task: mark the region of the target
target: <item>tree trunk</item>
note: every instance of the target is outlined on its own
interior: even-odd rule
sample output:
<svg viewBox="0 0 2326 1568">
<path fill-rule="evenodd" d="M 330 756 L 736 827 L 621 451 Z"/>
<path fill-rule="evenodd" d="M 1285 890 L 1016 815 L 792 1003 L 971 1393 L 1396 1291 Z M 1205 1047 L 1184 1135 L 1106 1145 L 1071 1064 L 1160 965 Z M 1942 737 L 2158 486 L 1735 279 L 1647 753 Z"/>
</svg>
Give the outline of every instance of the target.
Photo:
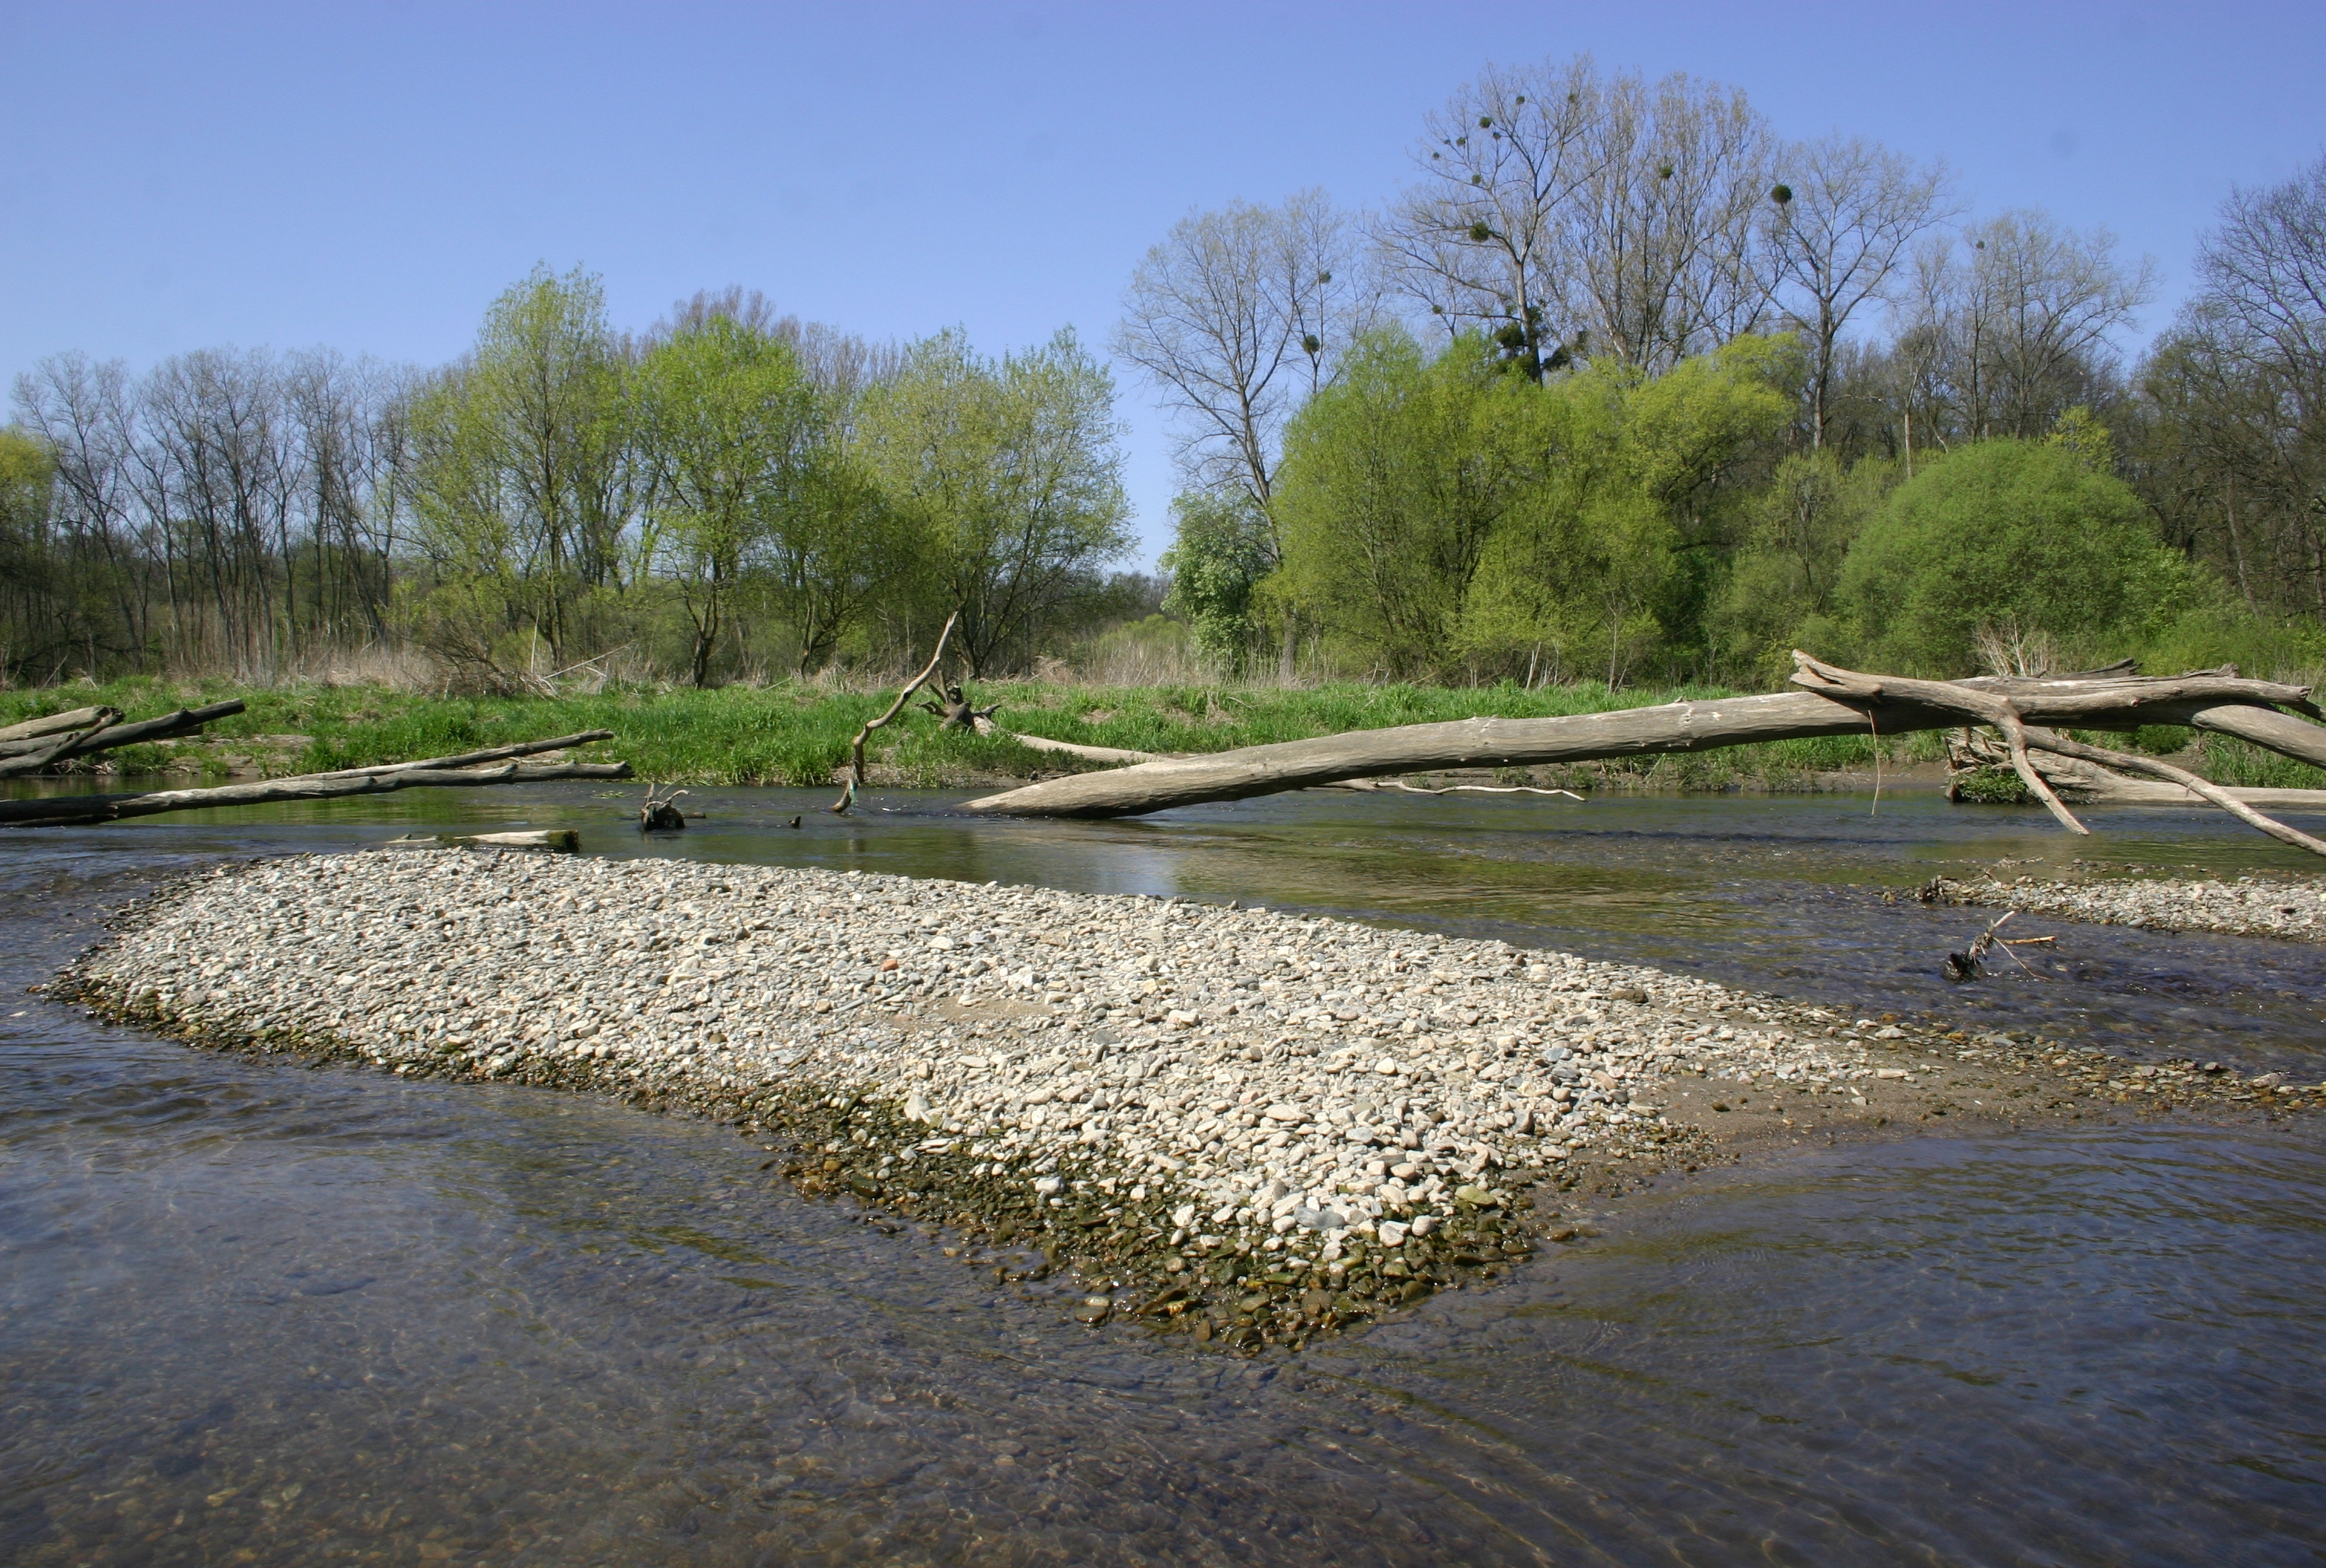
<svg viewBox="0 0 2326 1568">
<path fill-rule="evenodd" d="M 124 716 L 119 710 L 107 707 L 88 707 L 43 718 L 26 720 L 0 729 L 0 743 L 32 740 L 119 721 Z"/>
<path fill-rule="evenodd" d="M 408 769 L 381 773 L 309 776 L 207 788 L 130 793 L 49 797 L 0 802 L 0 825 L 33 826 L 92 823 L 191 810 L 327 799 L 394 792 L 414 787 L 458 787 L 582 778 L 603 780 L 628 778 L 632 773 L 628 763 L 527 765 L 513 762 L 498 767 L 476 770 Z"/>
<path fill-rule="evenodd" d="M 1883 737 L 1960 726 L 1961 712 L 1907 700 L 1856 701 L 1805 691 L 1548 719 L 1484 719 L 1354 732 L 1065 777 L 968 802 L 960 809 L 987 814 L 1076 817 L 1137 815 L 1200 803 L 1235 800 L 1358 778 L 1469 767 L 1521 766 L 1708 749 L 1791 739 L 1877 733 Z M 1979 680 L 1954 683 L 2014 701 L 2028 723 L 2126 731 L 2147 724 L 2182 724 L 2233 735 L 2326 767 L 2326 729 L 2253 703 L 2307 703 L 2308 690 L 2210 674 L 2154 681 L 2107 673 L 2053 681 Z"/>
<path fill-rule="evenodd" d="M 198 734 L 208 721 L 243 712 L 246 705 L 237 699 L 198 709 L 183 710 L 132 724 L 100 724 L 79 735 L 48 736 L 37 739 L 0 741 L 0 777 L 25 774 L 73 757 L 142 742 L 178 738 Z"/>
</svg>

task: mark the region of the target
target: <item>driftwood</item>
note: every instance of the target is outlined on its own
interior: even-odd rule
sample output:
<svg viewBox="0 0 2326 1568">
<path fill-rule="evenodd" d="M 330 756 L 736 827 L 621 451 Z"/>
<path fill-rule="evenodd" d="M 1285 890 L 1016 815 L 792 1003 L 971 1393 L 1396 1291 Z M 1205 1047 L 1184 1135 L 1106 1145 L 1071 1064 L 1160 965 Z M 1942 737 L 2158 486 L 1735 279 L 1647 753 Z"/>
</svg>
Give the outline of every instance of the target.
<svg viewBox="0 0 2326 1568">
<path fill-rule="evenodd" d="M 1004 705 L 997 703 L 982 708 L 976 707 L 959 683 L 943 688 L 939 701 L 926 701 L 916 705 L 940 719 L 939 729 L 972 729 L 983 732 L 991 730 L 991 717 Z"/>
<path fill-rule="evenodd" d="M 1943 706 L 1886 689 L 1869 698 L 1821 679 L 1819 689 L 1548 719 L 1477 719 L 1354 732 L 1061 777 L 965 803 L 963 809 L 982 814 L 1077 817 L 1124 816 L 1339 783 L 1460 768 L 1520 766 L 1702 750 L 1790 739 L 1952 728 L 1966 721 L 1955 691 L 2009 700 L 2022 726 L 2071 726 L 2080 729 L 2126 730 L 2149 724 L 2180 724 L 2231 735 L 2326 767 L 2326 729 L 2276 709 L 2314 713 L 2308 688 L 2244 679 L 2224 670 L 2163 679 L 2135 677 L 2118 669 L 2057 679 L 1984 679 L 1939 683 L 1950 691 Z"/>
<path fill-rule="evenodd" d="M 379 765 L 304 776 L 326 778 L 349 778 L 415 770 L 438 770 L 472 766 L 567 749 L 581 745 L 613 738 L 612 730 L 598 729 L 534 741 L 516 743 L 460 754 L 404 763 Z"/>
<path fill-rule="evenodd" d="M 2275 821 L 2200 775 L 2157 759 L 2099 747 L 2027 722 L 2027 708 L 2044 702 L 2043 682 L 2023 683 L 2034 689 L 2004 694 L 1967 689 L 1968 684 L 1871 675 L 1843 670 L 1796 650 L 1794 682 L 1814 691 L 1871 701 L 1899 698 L 1933 707 L 1950 707 L 1960 716 L 1991 724 L 2005 737 L 2012 764 L 2029 788 L 2068 829 L 2080 835 L 2089 833 L 2034 765 L 2029 754 L 2034 748 L 2126 771 L 2145 773 L 2183 787 L 2279 840 L 2326 857 L 2326 842 Z M 2229 678 L 2210 672 L 2149 683 L 2149 689 L 2163 701 L 2189 690 L 2214 695 Z M 2307 689 L 2280 688 L 2296 695 L 2283 700 L 2309 707 Z M 2061 710 L 2074 711 L 2074 698 Z"/>
<path fill-rule="evenodd" d="M 2076 804 L 2185 806 L 2206 803 L 2204 797 L 2177 784 L 2132 777 L 2097 764 L 2055 754 L 2038 754 L 2033 764 L 2064 801 Z M 1965 799 L 1962 782 L 1968 777 L 2011 765 L 2006 748 L 1985 736 L 1967 729 L 1960 738 L 1949 738 L 1949 800 Z M 2326 812 L 2326 789 L 2222 787 L 2232 799 L 2257 808 Z"/>
<path fill-rule="evenodd" d="M 522 830 L 468 835 L 454 834 L 409 835 L 382 842 L 381 849 L 409 849 L 466 848 L 573 854 L 579 852 L 579 832 L 574 829 Z"/>
<path fill-rule="evenodd" d="M 1976 978 L 1982 970 L 1986 953 L 1998 947 L 2033 979 L 2042 978 L 2015 952 L 2016 946 L 2051 944 L 2054 939 L 2048 936 L 2022 939 L 2016 942 L 1998 937 L 1999 929 L 2017 914 L 2011 909 L 1994 921 L 1964 951 L 1947 953 L 1940 969 L 1947 980 L 1959 983 Z"/>
<path fill-rule="evenodd" d="M 0 744 L 42 738 L 119 721 L 124 716 L 121 710 L 108 706 L 93 706 L 23 721 L 0 728 Z"/>
<path fill-rule="evenodd" d="M 512 761 L 497 767 L 476 769 L 405 768 L 391 772 L 310 775 L 215 787 L 129 793 L 57 796 L 0 802 L 0 825 L 39 826 L 99 822 L 191 810 L 340 798 L 421 787 L 460 787 L 572 779 L 616 780 L 632 775 L 628 763 L 527 765 Z"/>
<path fill-rule="evenodd" d="M 654 831 L 683 831 L 686 824 L 685 815 L 675 803 L 677 798 L 690 792 L 676 788 L 668 796 L 658 799 L 656 787 L 650 784 L 638 814 L 640 833 Z"/>
<path fill-rule="evenodd" d="M 565 779 L 622 779 L 631 776 L 628 764 L 523 764 L 516 759 L 612 738 L 612 731 L 596 730 L 439 757 L 214 787 L 105 794 L 52 796 L 0 802 L 0 825 L 32 826 L 89 823 L 191 810 L 351 796 L 418 787 L 458 787 Z"/>
<path fill-rule="evenodd" d="M 245 704 L 238 699 L 195 709 L 183 709 L 154 719 L 121 724 L 117 710 L 87 710 L 66 717 L 96 716 L 88 726 L 31 738 L 0 741 L 0 776 L 18 776 L 81 756 L 143 742 L 180 738 L 199 733 L 207 722 L 245 711 Z"/>
<path fill-rule="evenodd" d="M 916 691 L 919 690 L 936 673 L 944 654 L 946 645 L 958 617 L 958 610 L 943 626 L 929 663 L 902 690 L 889 709 L 878 718 L 865 723 L 851 739 L 850 774 L 840 798 L 830 809 L 834 813 L 844 814 L 851 808 L 857 793 L 866 783 L 865 744 L 870 733 L 894 720 Z"/>
</svg>

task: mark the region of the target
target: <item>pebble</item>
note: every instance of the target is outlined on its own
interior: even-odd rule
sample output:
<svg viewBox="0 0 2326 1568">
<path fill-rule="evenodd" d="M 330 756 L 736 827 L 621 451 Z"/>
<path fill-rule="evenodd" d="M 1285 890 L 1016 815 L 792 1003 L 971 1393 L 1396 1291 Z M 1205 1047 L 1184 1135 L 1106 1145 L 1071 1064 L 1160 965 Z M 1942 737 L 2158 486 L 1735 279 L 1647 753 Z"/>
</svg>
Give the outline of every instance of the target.
<svg viewBox="0 0 2326 1568">
<path fill-rule="evenodd" d="M 989 1217 L 997 1235 L 1030 1223 L 1105 1238 L 1109 1257 L 1163 1285 L 1178 1276 L 1265 1294 L 1287 1314 L 1354 1260 L 1381 1291 L 1407 1301 L 1450 1277 L 1396 1262 L 1417 1250 L 1485 1268 L 1488 1233 L 1516 1244 L 1527 1224 L 1512 1197 L 1583 1155 L 1645 1152 L 1682 1135 L 1661 1113 L 1668 1085 L 1680 1074 L 1837 1085 L 1874 1075 L 1847 1017 L 1679 975 L 1481 940 L 1383 929 L 1260 909 L 803 868 L 446 851 L 306 856 L 214 869 L 166 890 L 125 915 L 114 938 L 79 960 L 61 987 L 105 1012 L 194 1039 L 349 1054 L 401 1074 L 555 1084 L 693 1105 L 822 1143 L 793 1171 L 805 1187 Z"/>
<path fill-rule="evenodd" d="M 2326 942 L 2326 877 L 2240 877 L 2230 883 L 2215 879 L 2125 878 L 2089 881 L 2042 880 L 2024 877 L 2007 883 L 1991 877 L 1972 881 L 1936 877 L 1919 890 L 1923 902 L 2010 908 L 2068 919 L 2171 931 L 2206 931 Z"/>
</svg>

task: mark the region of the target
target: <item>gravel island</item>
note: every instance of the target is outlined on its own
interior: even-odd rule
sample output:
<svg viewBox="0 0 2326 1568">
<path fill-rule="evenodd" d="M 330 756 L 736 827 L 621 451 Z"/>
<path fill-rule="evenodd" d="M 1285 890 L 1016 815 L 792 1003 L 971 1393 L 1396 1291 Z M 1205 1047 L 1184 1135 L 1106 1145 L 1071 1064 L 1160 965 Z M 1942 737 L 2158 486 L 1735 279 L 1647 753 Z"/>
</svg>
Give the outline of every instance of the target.
<svg viewBox="0 0 2326 1568">
<path fill-rule="evenodd" d="M 1934 878 L 1921 890 L 1925 902 L 2014 908 L 2060 918 L 2167 931 L 2205 931 L 2326 942 L 2326 879 L 2315 877 L 2259 877 L 2246 876 L 2228 882 L 2218 879 L 2116 877 L 2081 881 L 2020 877 L 2014 880 Z"/>
<path fill-rule="evenodd" d="M 1947 1113 L 1945 1072 L 1977 1071 L 1987 1093 L 2033 1094 L 2024 1075 L 2056 1081 L 2052 1047 L 1854 1018 L 1651 970 L 1253 908 L 828 871 L 437 849 L 304 857 L 215 868 L 122 912 L 118 934 L 66 971 L 56 989 L 106 1015 L 218 1047 L 348 1059 L 399 1074 L 585 1089 L 733 1120 L 801 1187 L 959 1229 L 973 1260 L 1014 1279 L 1057 1279 L 1087 1322 L 1127 1317 L 1244 1349 L 1302 1342 L 1452 1286 L 1493 1278 L 1542 1244 L 1588 1235 L 1555 1201 L 1587 1164 L 1693 1161 L 1758 1098 L 1770 1131 L 1829 1119 Z M 2276 1092 L 2189 1064 L 2093 1087 L 2146 1096 Z M 1893 1053 L 1927 1048 L 1935 1063 L 1893 1065 Z"/>
</svg>

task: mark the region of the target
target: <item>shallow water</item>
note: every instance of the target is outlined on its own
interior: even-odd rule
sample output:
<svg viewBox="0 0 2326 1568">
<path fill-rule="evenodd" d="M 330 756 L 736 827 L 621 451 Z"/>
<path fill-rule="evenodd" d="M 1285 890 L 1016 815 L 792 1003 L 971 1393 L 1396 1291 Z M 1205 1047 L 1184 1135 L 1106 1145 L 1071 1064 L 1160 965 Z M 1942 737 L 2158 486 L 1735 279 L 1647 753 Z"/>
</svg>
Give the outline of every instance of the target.
<svg viewBox="0 0 2326 1568">
<path fill-rule="evenodd" d="M 890 1237 L 786 1192 L 732 1132 L 569 1096 L 242 1063 L 100 1025 L 29 997 L 0 1007 L 0 1559 L 13 1563 L 602 1562 L 2065 1563 L 2315 1561 L 2326 1542 L 2317 1303 L 2326 1288 L 2326 1145 L 2304 1127 L 2099 1128 L 1900 1142 L 1800 1156 L 1613 1203 L 1604 1239 L 1355 1340 L 1251 1366 L 1130 1330 L 1088 1332 L 1045 1301 L 989 1288 L 915 1229 Z M 696 792 L 709 820 L 681 840 L 643 843 L 609 820 L 621 803 L 579 790 L 489 801 L 419 798 L 0 839 L 0 995 L 45 975 L 94 934 L 88 914 L 173 868 L 228 854 L 336 848 L 428 825 L 581 821 L 593 853 L 679 853 L 1265 901 L 1692 967 L 1759 987 L 1901 1011 L 1990 1007 L 2111 1043 L 2318 1064 L 2319 950 L 2052 924 L 2075 977 L 1947 988 L 1930 969 L 1986 917 L 1881 903 L 1881 892 L 1977 862 L 2079 853 L 2224 873 L 2299 861 L 2189 813 L 2105 813 L 2076 848 L 2032 815 L 1835 797 L 1520 803 L 1305 796 L 1112 825 L 966 822 L 928 810 L 781 826 L 813 796 Z"/>
</svg>

